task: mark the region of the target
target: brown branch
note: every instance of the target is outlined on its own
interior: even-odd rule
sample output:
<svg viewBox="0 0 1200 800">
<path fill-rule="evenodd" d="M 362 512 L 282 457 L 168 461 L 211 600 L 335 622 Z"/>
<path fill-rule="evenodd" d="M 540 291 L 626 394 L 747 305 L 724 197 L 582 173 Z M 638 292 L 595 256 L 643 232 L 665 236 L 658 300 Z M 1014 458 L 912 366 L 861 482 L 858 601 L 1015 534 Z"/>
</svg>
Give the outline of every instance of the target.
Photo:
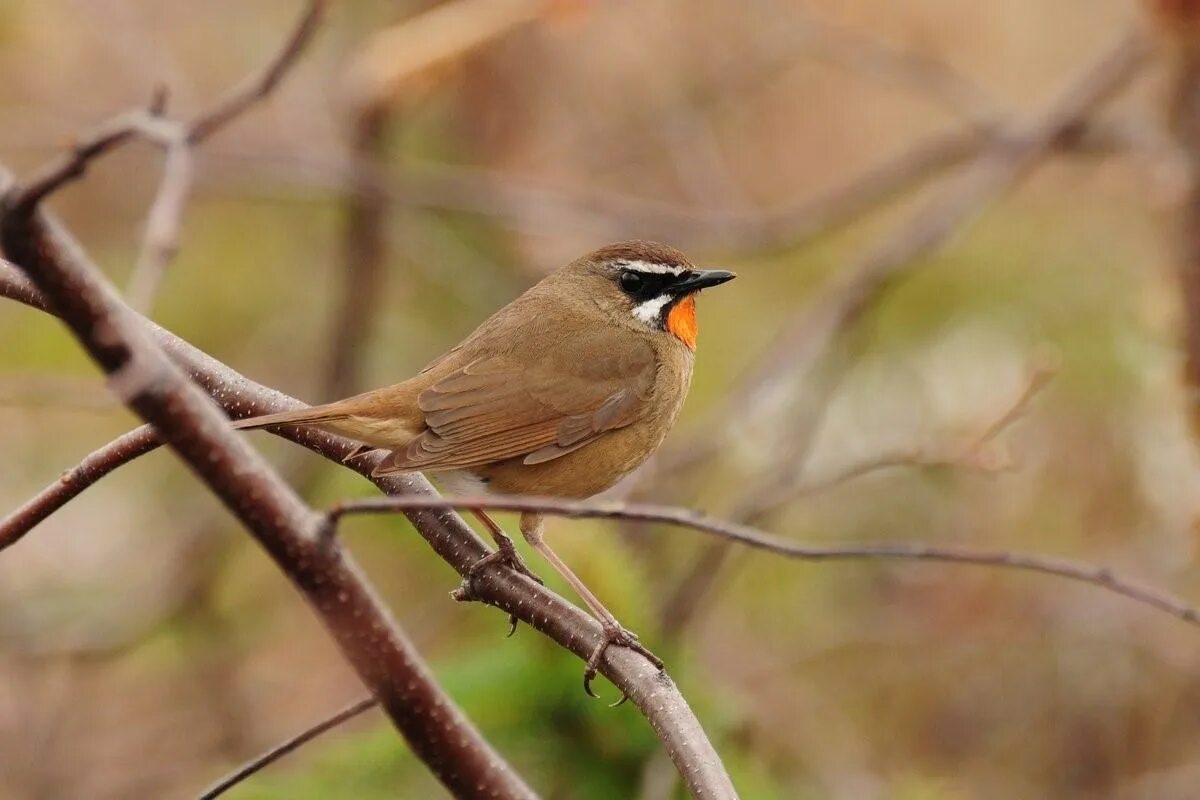
<svg viewBox="0 0 1200 800">
<path fill-rule="evenodd" d="M 614 519 L 662 523 L 710 534 L 725 540 L 788 558 L 809 561 L 860 560 L 917 560 L 1014 569 L 1054 576 L 1080 582 L 1115 593 L 1200 627 L 1200 611 L 1172 594 L 1118 575 L 1108 568 L 1058 557 L 1001 550 L 909 543 L 891 543 L 830 546 L 802 544 L 749 526 L 710 517 L 686 508 L 658 505 L 568 501 L 551 498 L 490 496 L 473 498 L 447 497 L 432 498 L 400 497 L 368 498 L 335 505 L 326 514 L 326 536 L 332 536 L 339 521 L 346 516 L 426 509 L 476 509 L 517 512 L 531 511 L 574 519 Z"/>
<path fill-rule="evenodd" d="M 212 800 L 313 739 L 377 706 L 379 702 L 373 697 L 367 697 L 354 702 L 340 711 L 266 751 L 240 767 L 211 786 L 198 796 L 198 800 Z"/>
<path fill-rule="evenodd" d="M 827 476 L 816 479 L 806 479 L 802 470 L 794 475 L 773 481 L 753 491 L 739 503 L 730 518 L 742 522 L 757 523 L 786 505 L 800 498 L 816 494 L 878 471 L 900 467 L 919 468 L 960 468 L 992 474 L 1013 468 L 1012 458 L 1006 453 L 987 452 L 987 446 L 1025 415 L 1033 401 L 1048 384 L 1058 369 L 1057 357 L 1046 354 L 1034 358 L 1023 385 L 1015 398 L 993 419 L 989 421 L 974 435 L 956 442 L 889 450 L 853 463 Z"/>
<path fill-rule="evenodd" d="M 299 20 L 281 48 L 257 75 L 250 76 L 190 122 L 187 126 L 189 143 L 196 144 L 209 137 L 258 102 L 266 98 L 278 85 L 312 39 L 328 4 L 328 0 L 308 0 Z"/>
<path fill-rule="evenodd" d="M 124 434 L 86 457 L 78 464 L 63 473 L 60 478 L 0 520 L 0 552 L 14 544 L 39 523 L 90 486 L 120 466 L 156 448 L 161 444 L 152 427 L 147 425 Z"/>
<path fill-rule="evenodd" d="M 650 723 L 692 793 L 699 797 L 732 798 L 737 795 L 700 723 L 672 681 L 641 656 L 619 647 L 607 651 L 599 670 L 633 701 Z M 477 577 L 474 590 L 482 601 L 511 613 L 586 661 L 602 638 L 601 629 L 595 620 L 550 591 L 506 569 L 490 567 Z M 142 316 L 142 326 L 164 351 L 234 418 L 304 407 L 297 399 L 256 383 Z M 419 475 L 372 477 L 371 473 L 382 456 L 357 459 L 347 464 L 341 461 L 357 448 L 357 443 L 334 435 L 294 428 L 272 431 L 372 480 L 385 494 L 435 497 L 431 485 Z M 412 511 L 406 514 L 420 535 L 459 574 L 465 577 L 473 564 L 490 551 L 481 539 L 457 515 L 428 511 Z M 48 308 L 42 295 L 11 265 L 0 261 L 0 294 L 36 308 Z"/>
<path fill-rule="evenodd" d="M 137 318 L 102 280 L 83 252 L 33 207 L 12 207 L 13 191 L 0 206 L 0 245 L 27 273 L 72 332 L 108 375 L 111 388 L 148 423 L 240 520 L 313 607 L 351 665 L 379 700 L 416 755 L 457 796 L 529 798 L 536 796 L 489 745 L 441 688 L 375 595 L 355 563 L 341 549 L 324 545 L 316 535 L 320 520 L 245 441 L 229 429 L 223 414 L 151 341 Z"/>
<path fill-rule="evenodd" d="M 182 129 L 177 129 L 166 142 L 162 177 L 147 217 L 142 247 L 128 282 L 126 296 L 129 303 L 134 309 L 150 309 L 166 268 L 177 253 L 183 216 L 193 184 L 194 162 L 191 148 Z"/>
<path fill-rule="evenodd" d="M 84 175 L 91 161 L 134 138 L 142 138 L 158 143 L 166 141 L 170 136 L 159 124 L 165 96 L 158 92 L 147 108 L 122 112 L 76 142 L 70 151 L 59 156 L 37 171 L 20 186 L 12 189 L 8 198 L 9 208 L 15 213 L 29 213 L 48 195 Z"/>
</svg>

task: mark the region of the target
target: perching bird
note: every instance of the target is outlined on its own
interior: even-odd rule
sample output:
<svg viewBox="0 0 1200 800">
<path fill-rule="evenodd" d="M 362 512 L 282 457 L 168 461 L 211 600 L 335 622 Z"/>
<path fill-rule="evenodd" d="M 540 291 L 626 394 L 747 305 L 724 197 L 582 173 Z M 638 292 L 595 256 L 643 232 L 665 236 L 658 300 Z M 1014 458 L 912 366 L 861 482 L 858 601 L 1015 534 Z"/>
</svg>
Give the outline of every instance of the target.
<svg viewBox="0 0 1200 800">
<path fill-rule="evenodd" d="M 677 418 L 690 386 L 698 328 L 695 313 L 695 294 L 736 277 L 731 271 L 698 269 L 679 251 L 663 244 L 629 240 L 601 248 L 553 272 L 480 325 L 470 336 L 407 381 L 324 405 L 239 421 L 236 427 L 311 426 L 363 442 L 362 450 L 380 448 L 391 451 L 375 473 L 431 472 L 445 489 L 471 497 L 486 493 L 587 498 L 612 486 L 654 454 Z M 607 646 L 613 644 L 634 648 L 662 667 L 662 662 L 629 633 L 542 539 L 543 515 L 524 512 L 519 523 L 524 536 L 582 597 L 600 622 L 606 636 L 587 663 L 586 689 Z M 499 549 L 474 566 L 471 576 L 488 563 L 502 561 L 532 577 L 501 528 L 481 513 Z"/>
</svg>

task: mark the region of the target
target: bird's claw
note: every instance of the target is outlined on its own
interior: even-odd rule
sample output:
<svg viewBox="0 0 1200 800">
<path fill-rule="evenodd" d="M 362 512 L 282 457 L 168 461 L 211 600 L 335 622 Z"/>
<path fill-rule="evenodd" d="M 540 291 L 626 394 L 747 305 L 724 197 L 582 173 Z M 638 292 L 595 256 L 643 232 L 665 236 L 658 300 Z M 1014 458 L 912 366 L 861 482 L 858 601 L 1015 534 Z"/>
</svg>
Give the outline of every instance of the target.
<svg viewBox="0 0 1200 800">
<path fill-rule="evenodd" d="M 598 697 L 592 689 L 591 684 L 597 673 L 599 665 L 608 647 L 615 645 L 628 648 L 644 656 L 661 672 L 665 666 L 663 661 L 641 643 L 637 635 L 618 624 L 610 624 L 602 622 L 603 628 L 602 638 L 587 660 L 583 680 L 583 686 L 586 693 L 593 698 Z M 629 697 L 622 692 L 621 698 L 610 707 L 617 707 L 624 703 Z"/>
<path fill-rule="evenodd" d="M 492 564 L 502 564 L 527 577 L 538 584 L 544 585 L 544 581 L 528 567 L 509 539 L 503 539 L 498 542 L 498 549 L 487 554 L 472 564 L 458 589 L 451 593 L 455 600 L 466 602 L 479 599 L 474 584 L 479 575 Z M 514 636 L 519 620 L 515 614 L 509 614 L 510 629 L 505 638 Z"/>
</svg>

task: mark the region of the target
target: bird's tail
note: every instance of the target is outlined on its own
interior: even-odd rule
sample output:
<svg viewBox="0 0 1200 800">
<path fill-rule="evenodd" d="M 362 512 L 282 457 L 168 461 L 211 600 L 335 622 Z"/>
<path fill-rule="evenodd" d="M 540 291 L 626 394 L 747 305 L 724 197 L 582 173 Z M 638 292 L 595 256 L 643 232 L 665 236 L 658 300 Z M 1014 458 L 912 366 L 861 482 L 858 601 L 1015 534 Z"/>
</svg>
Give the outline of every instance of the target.
<svg viewBox="0 0 1200 800">
<path fill-rule="evenodd" d="M 233 427 L 239 429 L 257 429 L 281 425 L 297 425 L 302 426 L 323 424 L 345 419 L 349 416 L 346 412 L 332 409 L 327 406 L 316 406 L 307 408 L 247 418 L 231 422 Z"/>
</svg>

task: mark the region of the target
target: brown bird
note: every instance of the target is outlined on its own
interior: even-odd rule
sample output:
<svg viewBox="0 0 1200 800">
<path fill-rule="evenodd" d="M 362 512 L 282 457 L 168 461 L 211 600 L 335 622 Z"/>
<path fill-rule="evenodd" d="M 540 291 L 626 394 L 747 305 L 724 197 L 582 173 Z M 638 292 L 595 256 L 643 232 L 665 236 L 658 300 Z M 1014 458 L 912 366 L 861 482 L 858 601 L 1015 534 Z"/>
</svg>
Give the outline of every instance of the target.
<svg viewBox="0 0 1200 800">
<path fill-rule="evenodd" d="M 380 448 L 391 451 L 375 473 L 432 472 L 443 488 L 472 497 L 487 493 L 585 498 L 609 488 L 641 464 L 659 447 L 678 415 L 690 386 L 698 328 L 695 315 L 695 294 L 736 277 L 731 271 L 697 269 L 680 250 L 661 244 L 631 240 L 601 248 L 553 272 L 480 325 L 470 336 L 407 381 L 324 405 L 239 421 L 236 427 L 311 426 L 363 442 L 357 454 Z M 543 515 L 525 512 L 520 519 L 520 531 L 586 602 L 603 627 L 605 637 L 589 659 L 585 679 L 586 690 L 607 645 L 632 647 L 662 667 L 662 662 L 638 642 L 542 539 Z M 465 585 L 484 566 L 499 560 L 536 579 L 523 563 L 510 540 L 490 518 L 479 512 L 499 548 L 474 566 Z"/>
</svg>

